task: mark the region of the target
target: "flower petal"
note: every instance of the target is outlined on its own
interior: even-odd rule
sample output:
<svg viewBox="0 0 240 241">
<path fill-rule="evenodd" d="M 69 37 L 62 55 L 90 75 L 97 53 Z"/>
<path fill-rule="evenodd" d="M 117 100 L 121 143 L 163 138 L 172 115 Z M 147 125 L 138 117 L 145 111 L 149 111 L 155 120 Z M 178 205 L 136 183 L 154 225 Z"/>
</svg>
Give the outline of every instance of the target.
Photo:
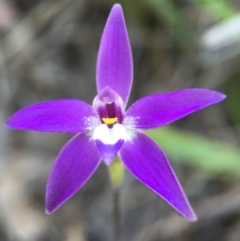
<svg viewBox="0 0 240 241">
<path fill-rule="evenodd" d="M 82 101 L 76 100 L 58 100 L 54 101 L 51 101 L 33 104 L 22 109 L 18 111 L 10 117 L 5 126 L 12 129 L 29 130 L 44 132 L 53 132 L 72 133 L 76 133 L 94 129 L 99 123 L 97 115 L 90 105 Z"/>
<path fill-rule="evenodd" d="M 156 128 L 170 123 L 188 115 L 194 112 L 203 108 L 221 101 L 225 98 L 225 95 L 219 92 L 209 90 L 205 89 L 186 89 L 177 91 L 161 94 L 156 94 L 144 97 L 135 102 L 128 110 L 126 113 L 126 116 L 123 123 L 126 126 L 131 128 L 146 129 Z"/>
<path fill-rule="evenodd" d="M 132 84 L 133 76 L 133 71 L 132 54 L 130 44 L 126 27 L 123 13 L 122 8 L 120 4 L 115 4 L 112 9 L 109 16 L 102 36 L 98 55 L 97 64 L 97 75 L 96 75 L 98 94 L 104 87 L 109 86 L 119 94 L 122 98 L 125 104 L 126 104 L 130 93 Z"/>
<path fill-rule="evenodd" d="M 149 188 L 155 193 L 161 197 L 170 205 L 177 211 L 187 219 L 194 222 L 197 218 L 189 203 L 179 182 L 166 157 L 162 151 L 153 140 L 152 140 L 145 134 L 140 132 L 136 132 L 130 139 L 125 141 L 122 147 L 119 152 L 120 157 L 122 160 L 126 168 L 140 181 Z"/>
<path fill-rule="evenodd" d="M 92 175 L 94 173 L 100 162 L 101 158 L 100 154 L 93 140 L 91 140 L 91 136 L 85 133 L 81 133 L 72 138 L 63 148 L 60 152 L 53 166 L 50 174 L 48 179 L 46 191 L 46 212 L 49 214 L 53 212 L 62 204 L 79 190 L 87 181 Z"/>
<path fill-rule="evenodd" d="M 105 144 L 99 140 L 97 140 L 95 141 L 98 148 L 101 153 L 102 157 L 103 160 L 106 165 L 110 165 L 114 159 L 116 157 L 117 153 L 123 144 L 125 140 L 121 139 L 116 142 L 116 143 L 111 145 L 109 144 Z"/>
<path fill-rule="evenodd" d="M 100 125 L 94 130 L 93 137 L 99 150 L 101 153 L 104 162 L 108 165 L 113 161 L 119 150 L 124 142 L 124 141 L 126 137 L 126 130 L 124 126 L 120 124 L 116 123 L 111 128 L 107 126 L 109 125 L 104 124 Z"/>
</svg>

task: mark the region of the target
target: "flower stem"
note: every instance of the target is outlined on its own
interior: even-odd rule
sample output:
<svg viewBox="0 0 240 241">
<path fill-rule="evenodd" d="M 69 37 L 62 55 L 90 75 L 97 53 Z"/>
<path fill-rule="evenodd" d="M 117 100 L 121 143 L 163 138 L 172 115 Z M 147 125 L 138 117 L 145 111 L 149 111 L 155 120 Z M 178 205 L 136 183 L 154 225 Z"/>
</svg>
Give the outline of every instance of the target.
<svg viewBox="0 0 240 241">
<path fill-rule="evenodd" d="M 113 235 L 114 241 L 120 241 L 121 239 L 121 229 L 120 212 L 120 192 L 119 187 L 114 187 L 113 192 Z"/>
<path fill-rule="evenodd" d="M 112 183 L 112 185 L 116 188 L 118 188 L 122 183 L 124 175 L 124 167 L 122 163 L 118 157 L 116 157 L 116 159 L 109 165 L 109 169 L 110 179 Z"/>
<path fill-rule="evenodd" d="M 122 163 L 117 156 L 116 159 L 109 165 L 109 169 L 110 179 L 113 186 L 113 211 L 112 209 L 113 217 L 112 215 L 113 221 L 113 235 L 114 241 L 120 241 L 121 239 L 121 224 L 120 205 L 120 187 L 122 183 L 124 175 L 124 167 Z"/>
</svg>

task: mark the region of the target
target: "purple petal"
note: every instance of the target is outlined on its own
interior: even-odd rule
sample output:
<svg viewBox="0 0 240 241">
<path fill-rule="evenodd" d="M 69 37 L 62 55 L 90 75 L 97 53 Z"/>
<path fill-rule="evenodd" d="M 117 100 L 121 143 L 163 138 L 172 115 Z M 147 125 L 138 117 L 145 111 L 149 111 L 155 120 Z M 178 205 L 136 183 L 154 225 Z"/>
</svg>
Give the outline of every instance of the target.
<svg viewBox="0 0 240 241">
<path fill-rule="evenodd" d="M 108 125 L 104 124 L 100 125 L 94 130 L 93 135 L 93 139 L 94 139 L 99 150 L 102 156 L 103 161 L 108 165 L 113 161 L 117 153 L 121 147 L 123 143 L 126 138 L 126 130 L 124 126 L 120 124 L 116 123 L 110 127 Z"/>
<path fill-rule="evenodd" d="M 99 140 L 97 140 L 95 141 L 98 148 L 101 153 L 102 158 L 104 162 L 106 165 L 110 165 L 114 159 L 116 157 L 117 153 L 123 144 L 124 142 L 124 140 L 120 139 L 118 142 L 112 145 L 108 144 L 105 144 Z"/>
<path fill-rule="evenodd" d="M 76 133 L 94 129 L 97 125 L 99 121 L 97 115 L 93 110 L 91 106 L 86 103 L 82 101 L 76 100 L 55 100 L 57 101 L 52 101 L 34 104 L 30 105 L 18 111 L 10 117 L 5 126 L 12 129 L 29 130 L 44 132 L 53 132 L 72 133 Z"/>
<path fill-rule="evenodd" d="M 214 91 L 205 89 L 185 89 L 183 90 L 177 91 L 161 94 L 156 94 L 144 97 L 135 102 L 128 110 L 125 117 L 124 121 L 124 125 L 131 128 L 146 129 L 156 128 L 170 123 L 188 115 L 194 112 L 203 108 L 221 101 L 225 98 L 225 95 L 219 92 Z"/>
<path fill-rule="evenodd" d="M 148 136 L 141 132 L 136 132 L 130 141 L 125 141 L 122 147 L 119 152 L 120 157 L 122 160 L 126 168 L 140 181 L 149 188 L 155 193 L 161 197 L 170 205 L 177 211 L 187 219 L 194 222 L 197 218 L 189 203 L 179 182 L 166 157 L 160 148 Z"/>
<path fill-rule="evenodd" d="M 97 75 L 96 75 L 98 94 L 104 87 L 109 86 L 119 94 L 122 98 L 126 105 L 131 89 L 133 76 L 133 69 L 132 56 L 131 49 L 126 27 L 123 13 L 122 8 L 120 4 L 115 4 L 112 9 L 107 21 L 102 37 L 99 50 L 97 62 Z"/>
<path fill-rule="evenodd" d="M 93 140 L 86 133 L 82 133 L 77 135 L 68 142 L 63 148 L 60 152 L 54 164 L 48 179 L 46 191 L 46 212 L 49 214 L 53 212 L 62 204 L 79 190 L 87 181 L 92 175 L 94 173 L 100 162 L 101 158 L 100 154 Z"/>
</svg>

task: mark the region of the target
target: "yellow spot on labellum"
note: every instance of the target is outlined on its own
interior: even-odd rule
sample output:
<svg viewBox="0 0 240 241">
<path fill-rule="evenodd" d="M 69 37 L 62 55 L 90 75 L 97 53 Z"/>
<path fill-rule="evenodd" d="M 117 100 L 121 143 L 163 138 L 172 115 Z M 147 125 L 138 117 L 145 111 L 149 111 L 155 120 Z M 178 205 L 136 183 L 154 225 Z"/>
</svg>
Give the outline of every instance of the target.
<svg viewBox="0 0 240 241">
<path fill-rule="evenodd" d="M 104 123 L 109 125 L 112 124 L 116 123 L 118 118 L 116 117 L 114 118 L 102 118 L 102 120 Z"/>
</svg>

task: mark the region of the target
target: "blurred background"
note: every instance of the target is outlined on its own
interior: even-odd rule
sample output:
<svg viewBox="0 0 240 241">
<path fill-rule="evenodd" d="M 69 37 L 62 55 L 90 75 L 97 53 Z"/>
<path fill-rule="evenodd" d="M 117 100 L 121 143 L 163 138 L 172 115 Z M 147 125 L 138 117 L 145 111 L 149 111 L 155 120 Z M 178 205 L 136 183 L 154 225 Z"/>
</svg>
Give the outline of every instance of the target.
<svg viewBox="0 0 240 241">
<path fill-rule="evenodd" d="M 228 94 L 227 100 L 219 104 L 202 110 L 167 127 L 148 132 L 167 154 L 199 218 L 198 222 L 190 223 L 181 217 L 165 203 L 126 172 L 120 195 L 122 240 L 129 241 L 240 241 L 240 152 L 239 148 L 240 122 L 240 2 L 236 0 L 119 0 L 123 7 L 134 56 L 134 84 L 129 104 L 147 94 L 194 87 L 210 88 Z M 6 120 L 16 110 L 36 102 L 64 98 L 77 98 L 91 103 L 96 94 L 95 79 L 95 67 L 100 38 L 107 18 L 114 1 L 107 0 L 0 0 L 0 185 L 0 241 L 112 241 L 112 188 L 106 167 L 103 163 L 87 184 L 55 213 L 49 217 L 44 210 L 45 187 L 48 174 L 58 152 L 71 136 L 62 134 L 50 134 L 8 130 L 3 127 Z"/>
</svg>

